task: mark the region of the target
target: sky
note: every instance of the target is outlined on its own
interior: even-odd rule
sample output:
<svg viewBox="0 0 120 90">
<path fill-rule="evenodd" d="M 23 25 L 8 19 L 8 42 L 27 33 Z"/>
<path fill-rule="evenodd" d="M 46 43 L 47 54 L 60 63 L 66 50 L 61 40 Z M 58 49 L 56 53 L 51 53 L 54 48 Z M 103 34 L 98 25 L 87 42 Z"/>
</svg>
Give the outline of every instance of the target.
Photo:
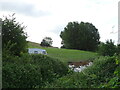
<svg viewBox="0 0 120 90">
<path fill-rule="evenodd" d="M 64 29 L 68 23 L 69 22 L 77 21 L 80 23 L 81 21 L 86 22 L 92 23 L 98 30 L 101 38 L 100 37 L 100 41 L 104 42 L 108 39 L 113 39 L 116 45 L 118 41 L 118 1 L 120 0 L 0 0 L 0 18 L 3 18 L 3 16 L 13 15 L 11 14 L 15 13 L 16 20 L 26 26 L 27 26 L 25 30 L 23 31 L 27 32 L 28 37 L 27 40 L 30 41 L 40 43 L 44 37 L 51 37 L 53 41 L 53 46 L 58 47 L 60 47 L 62 39 L 60 37 L 60 32 L 64 30 Z"/>
</svg>

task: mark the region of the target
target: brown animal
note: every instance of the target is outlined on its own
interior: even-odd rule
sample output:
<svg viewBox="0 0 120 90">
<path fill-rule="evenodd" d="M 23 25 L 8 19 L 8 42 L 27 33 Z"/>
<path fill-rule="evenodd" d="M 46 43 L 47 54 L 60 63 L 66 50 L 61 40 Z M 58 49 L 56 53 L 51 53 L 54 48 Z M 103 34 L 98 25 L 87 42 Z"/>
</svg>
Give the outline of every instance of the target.
<svg viewBox="0 0 120 90">
<path fill-rule="evenodd" d="M 79 62 L 68 62 L 68 65 L 74 65 L 75 67 L 84 66 L 88 65 L 90 62 L 91 61 L 81 61 Z"/>
</svg>

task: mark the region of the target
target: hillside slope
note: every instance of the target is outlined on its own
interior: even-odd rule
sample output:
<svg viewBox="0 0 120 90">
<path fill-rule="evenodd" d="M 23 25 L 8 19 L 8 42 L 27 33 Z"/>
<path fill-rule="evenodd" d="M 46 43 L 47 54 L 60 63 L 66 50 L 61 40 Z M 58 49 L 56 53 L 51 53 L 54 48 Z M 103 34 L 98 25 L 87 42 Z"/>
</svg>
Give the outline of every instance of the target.
<svg viewBox="0 0 120 90">
<path fill-rule="evenodd" d="M 62 49 L 50 47 L 42 47 L 37 43 L 32 42 L 28 42 L 28 47 L 31 48 L 36 48 L 45 49 L 47 51 L 48 55 L 49 56 L 53 58 L 56 58 L 64 62 L 73 61 L 87 60 L 91 60 L 89 59 L 94 58 L 98 56 L 97 53 L 85 51 L 78 50 L 68 49 Z"/>
</svg>

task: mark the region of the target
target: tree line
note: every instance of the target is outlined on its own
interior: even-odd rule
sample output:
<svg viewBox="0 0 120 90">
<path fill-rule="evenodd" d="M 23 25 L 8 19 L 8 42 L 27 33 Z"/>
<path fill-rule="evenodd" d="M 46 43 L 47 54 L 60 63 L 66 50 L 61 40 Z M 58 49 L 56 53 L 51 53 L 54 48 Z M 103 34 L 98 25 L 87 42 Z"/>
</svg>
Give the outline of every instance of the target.
<svg viewBox="0 0 120 90">
<path fill-rule="evenodd" d="M 90 51 L 94 51 L 96 50 L 99 43 L 100 36 L 98 30 L 92 23 L 88 23 L 87 21 L 87 23 L 83 22 L 80 23 L 76 22 L 69 22 L 68 24 L 60 34 L 60 38 L 62 39 L 62 43 L 61 41 L 62 46 L 61 48 L 73 49 L 84 50 Z M 52 37 L 45 37 L 42 41 L 40 45 L 43 46 L 52 46 L 52 42 L 53 42 L 51 38 Z"/>
<path fill-rule="evenodd" d="M 109 55 L 111 56 L 117 52 L 118 54 L 119 52 L 120 45 L 116 46 L 115 46 L 113 41 L 111 40 L 106 41 L 106 43 L 100 42 L 100 35 L 97 28 L 91 23 L 87 22 L 86 23 L 84 22 L 78 23 L 80 22 L 69 22 L 65 28 L 62 32 L 61 30 L 60 37 L 62 40 L 61 44 L 62 44 L 61 48 L 72 49 L 82 50 L 91 51 L 98 51 L 100 54 L 105 55 Z M 25 26 L 16 21 L 16 19 L 13 14 L 12 16 L 6 17 L 5 18 L 2 22 L 2 46 L 3 52 L 8 53 L 19 56 L 21 52 L 22 53 L 27 52 L 27 40 L 26 42 L 27 37 L 27 33 L 24 32 Z M 53 42 L 53 41 L 51 37 L 45 37 L 40 44 L 42 46 L 51 47 Z"/>
</svg>

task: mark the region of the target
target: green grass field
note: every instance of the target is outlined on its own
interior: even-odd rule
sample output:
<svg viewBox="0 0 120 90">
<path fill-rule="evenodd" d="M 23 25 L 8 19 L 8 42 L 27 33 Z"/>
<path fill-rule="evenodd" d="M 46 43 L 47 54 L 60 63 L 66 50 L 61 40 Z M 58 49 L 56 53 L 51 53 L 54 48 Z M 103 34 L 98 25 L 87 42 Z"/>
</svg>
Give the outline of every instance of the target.
<svg viewBox="0 0 120 90">
<path fill-rule="evenodd" d="M 91 60 L 91 58 L 94 58 L 98 56 L 97 53 L 85 51 L 78 50 L 66 49 L 62 49 L 50 47 L 41 47 L 38 43 L 30 42 L 28 44 L 29 49 L 30 48 L 36 48 L 45 49 L 47 51 L 48 55 L 49 56 L 53 58 L 56 58 L 62 61 L 63 62 L 74 61 L 87 60 Z"/>
</svg>

